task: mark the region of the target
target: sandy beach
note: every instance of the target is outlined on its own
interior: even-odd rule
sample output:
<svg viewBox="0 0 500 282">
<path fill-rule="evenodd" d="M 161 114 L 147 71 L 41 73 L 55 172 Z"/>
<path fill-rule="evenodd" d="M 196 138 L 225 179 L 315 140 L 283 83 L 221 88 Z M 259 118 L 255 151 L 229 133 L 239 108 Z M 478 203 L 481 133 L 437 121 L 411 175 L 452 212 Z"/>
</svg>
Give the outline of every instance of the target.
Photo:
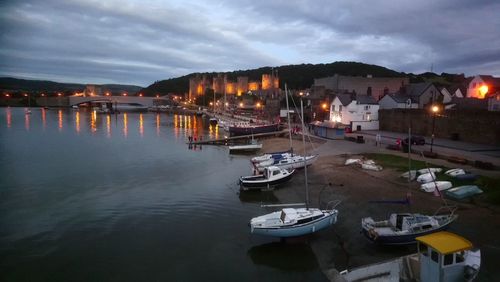
<svg viewBox="0 0 500 282">
<path fill-rule="evenodd" d="M 382 247 L 373 245 L 360 232 L 361 218 L 370 216 L 376 219 L 385 219 L 391 212 L 417 212 L 431 214 L 444 204 L 442 200 L 432 194 L 419 191 L 419 185 L 415 182 L 408 184 L 405 179 L 399 178 L 400 172 L 393 169 L 385 169 L 379 172 L 363 170 L 355 166 L 344 166 L 346 158 L 361 156 L 365 153 L 390 153 L 406 157 L 403 153 L 388 150 L 369 144 L 358 144 L 344 140 L 328 141 L 315 139 L 306 143 L 307 153 L 319 153 L 319 159 L 308 170 L 308 180 L 311 206 L 324 208 L 329 201 L 340 200 L 338 221 L 333 227 L 315 234 L 309 238 L 309 243 L 323 272 L 331 281 L 335 280 L 336 270 L 349 269 L 415 252 L 416 246 L 402 247 Z M 480 280 L 489 281 L 500 275 L 500 271 L 496 266 L 500 256 L 500 209 L 480 201 L 473 203 L 460 203 L 448 200 L 449 204 L 458 206 L 458 220 L 451 225 L 450 231 L 455 232 L 467 238 L 482 251 L 482 262 Z M 300 202 L 305 200 L 304 172 L 299 170 L 289 184 L 273 192 L 281 203 Z M 289 138 L 273 138 L 264 140 L 263 152 L 286 150 L 289 146 Z M 408 192 L 411 192 L 411 205 L 381 204 L 369 203 L 376 200 L 404 200 Z M 303 154 L 302 140 L 296 135 L 293 141 L 294 152 Z M 432 160 L 437 165 L 454 166 L 441 160 Z M 492 173 L 498 176 L 498 172 Z"/>
</svg>

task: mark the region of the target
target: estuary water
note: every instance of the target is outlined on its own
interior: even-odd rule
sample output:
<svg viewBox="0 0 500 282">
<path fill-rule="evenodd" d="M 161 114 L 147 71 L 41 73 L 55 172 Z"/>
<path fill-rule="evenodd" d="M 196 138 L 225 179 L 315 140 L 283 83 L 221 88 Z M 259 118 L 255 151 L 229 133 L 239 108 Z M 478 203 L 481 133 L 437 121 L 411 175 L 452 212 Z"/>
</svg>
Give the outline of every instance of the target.
<svg viewBox="0 0 500 282">
<path fill-rule="evenodd" d="M 161 113 L 124 113 L 117 115 L 100 114 L 87 110 L 32 108 L 32 115 L 26 115 L 23 108 L 0 108 L 0 280 L 11 281 L 326 281 L 309 246 L 302 244 L 284 244 L 275 239 L 250 235 L 248 225 L 250 218 L 270 211 L 260 208 L 260 202 L 277 202 L 272 193 L 240 194 L 237 182 L 239 176 L 252 173 L 247 156 L 230 156 L 226 147 L 217 146 L 189 147 L 186 143 L 188 136 L 207 139 L 225 135 L 200 117 Z"/>
</svg>

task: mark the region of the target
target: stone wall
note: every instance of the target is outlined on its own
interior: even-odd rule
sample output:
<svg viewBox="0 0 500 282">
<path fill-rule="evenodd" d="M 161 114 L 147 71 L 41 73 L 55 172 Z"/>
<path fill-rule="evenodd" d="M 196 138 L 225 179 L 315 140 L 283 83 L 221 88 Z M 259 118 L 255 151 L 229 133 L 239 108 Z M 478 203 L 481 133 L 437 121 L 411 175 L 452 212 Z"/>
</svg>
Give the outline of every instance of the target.
<svg viewBox="0 0 500 282">
<path fill-rule="evenodd" d="M 475 143 L 495 145 L 500 146 L 500 112 L 495 112 L 480 110 L 449 110 L 436 116 L 435 121 L 435 128 L 434 130 L 436 138 L 458 139 L 462 141 Z M 432 136 L 432 131 L 433 117 L 429 112 L 421 109 L 387 109 L 385 110 L 379 110 L 379 118 L 380 130 L 406 133 L 411 122 L 412 132 L 417 135 Z"/>
</svg>

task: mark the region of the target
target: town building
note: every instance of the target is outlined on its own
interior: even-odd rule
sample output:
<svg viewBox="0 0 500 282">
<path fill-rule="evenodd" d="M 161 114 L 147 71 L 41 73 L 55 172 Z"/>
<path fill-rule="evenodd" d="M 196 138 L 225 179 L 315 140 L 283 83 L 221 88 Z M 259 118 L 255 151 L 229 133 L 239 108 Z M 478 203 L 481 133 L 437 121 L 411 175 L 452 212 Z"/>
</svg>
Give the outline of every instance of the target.
<svg viewBox="0 0 500 282">
<path fill-rule="evenodd" d="M 500 91 L 500 79 L 489 75 L 477 75 L 468 83 L 466 98 L 477 98 L 482 99 L 486 98 L 490 95 L 494 94 Z"/>
<path fill-rule="evenodd" d="M 381 109 L 392 109 L 396 108 L 405 109 L 417 109 L 419 106 L 418 102 L 413 98 L 409 96 L 405 96 L 392 94 L 388 94 L 378 101 L 380 110 Z"/>
<path fill-rule="evenodd" d="M 350 127 L 353 130 L 379 130 L 378 114 L 379 106 L 377 102 L 373 97 L 364 95 L 344 94 L 337 94 L 330 105 L 330 117 L 329 121 L 334 122 L 339 122 Z"/>
</svg>

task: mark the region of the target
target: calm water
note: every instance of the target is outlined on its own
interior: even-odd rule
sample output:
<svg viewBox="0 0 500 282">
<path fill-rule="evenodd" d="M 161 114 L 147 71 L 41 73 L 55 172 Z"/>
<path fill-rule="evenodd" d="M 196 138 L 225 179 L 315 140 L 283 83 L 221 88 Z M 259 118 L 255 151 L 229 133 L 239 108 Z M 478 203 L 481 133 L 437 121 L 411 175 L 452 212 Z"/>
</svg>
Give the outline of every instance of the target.
<svg viewBox="0 0 500 282">
<path fill-rule="evenodd" d="M 321 281 L 325 280 L 309 247 L 303 244 L 285 245 L 269 238 L 250 236 L 247 224 L 250 218 L 267 211 L 259 207 L 261 201 L 277 201 L 271 193 L 239 195 L 237 183 L 238 176 L 251 173 L 247 156 L 229 156 L 226 148 L 211 146 L 190 148 L 184 143 L 189 135 L 214 137 L 222 134 L 198 117 L 149 113 L 130 113 L 118 115 L 103 115 L 81 110 L 46 110 L 34 108 L 31 115 L 25 115 L 23 108 L 0 108 L 0 280 L 15 281 L 274 281 Z"/>
</svg>

